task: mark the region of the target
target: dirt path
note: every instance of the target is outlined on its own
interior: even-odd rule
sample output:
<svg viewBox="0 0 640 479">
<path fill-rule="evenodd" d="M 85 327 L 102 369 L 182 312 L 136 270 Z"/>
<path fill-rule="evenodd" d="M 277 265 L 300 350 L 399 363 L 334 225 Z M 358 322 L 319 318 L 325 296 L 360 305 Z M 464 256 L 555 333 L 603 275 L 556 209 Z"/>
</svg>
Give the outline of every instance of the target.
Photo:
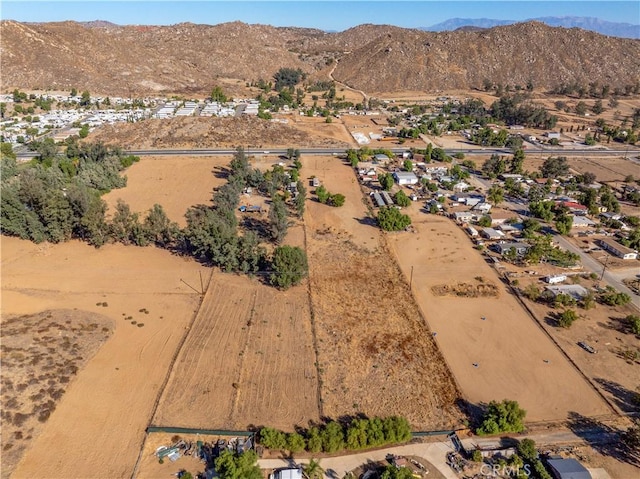
<svg viewBox="0 0 640 479">
<path fill-rule="evenodd" d="M 341 82 L 334 77 L 333 74 L 338 65 L 339 60 L 336 60 L 329 74 L 330 79 L 335 82 L 338 86 L 351 91 L 357 93 L 361 95 L 363 99 L 363 103 L 367 103 L 368 97 L 364 91 L 353 88 L 349 86 L 345 83 Z"/>
</svg>

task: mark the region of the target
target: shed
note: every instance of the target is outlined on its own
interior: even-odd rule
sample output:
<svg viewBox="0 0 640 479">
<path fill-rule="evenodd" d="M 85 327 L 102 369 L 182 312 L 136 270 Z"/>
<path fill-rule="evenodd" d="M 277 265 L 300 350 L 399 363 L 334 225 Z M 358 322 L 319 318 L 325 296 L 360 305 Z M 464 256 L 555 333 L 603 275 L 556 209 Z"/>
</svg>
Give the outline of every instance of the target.
<svg viewBox="0 0 640 479">
<path fill-rule="evenodd" d="M 388 162 L 390 159 L 387 155 L 383 154 L 375 154 L 373 158 L 374 158 L 375 161 L 380 162 Z"/>
<path fill-rule="evenodd" d="M 549 459 L 547 463 L 555 479 L 592 479 L 591 475 L 587 469 L 575 459 L 571 458 L 567 458 L 565 459 Z"/>
<path fill-rule="evenodd" d="M 378 192 L 373 192 L 373 194 L 372 195 L 375 203 L 378 207 L 382 207 L 385 206 L 385 202 L 383 200 L 381 196 Z"/>
<path fill-rule="evenodd" d="M 588 290 L 582 286 L 577 284 L 570 284 L 568 285 L 547 286 L 545 289 L 551 292 L 555 296 L 562 294 L 570 296 L 577 301 L 581 300 L 588 295 Z"/>
</svg>

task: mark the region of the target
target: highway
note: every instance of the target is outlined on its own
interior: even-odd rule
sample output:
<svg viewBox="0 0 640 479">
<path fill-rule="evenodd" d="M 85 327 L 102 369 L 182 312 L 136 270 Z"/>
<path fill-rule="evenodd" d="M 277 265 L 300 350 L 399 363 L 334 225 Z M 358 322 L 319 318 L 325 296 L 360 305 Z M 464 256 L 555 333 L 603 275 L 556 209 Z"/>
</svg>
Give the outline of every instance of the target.
<svg viewBox="0 0 640 479">
<path fill-rule="evenodd" d="M 235 153 L 235 148 L 215 148 L 213 149 L 161 149 L 125 150 L 126 154 L 141 156 L 161 156 L 165 155 L 176 156 L 228 156 Z M 609 156 L 631 156 L 640 155 L 640 149 L 622 151 L 618 150 L 596 150 L 587 148 L 566 150 L 562 148 L 543 148 L 544 154 L 550 156 L 558 155 L 565 156 L 592 156 L 596 157 Z M 503 155 L 509 155 L 513 153 L 509 148 L 491 148 L 475 149 L 460 148 L 456 149 L 444 149 L 448 155 L 454 155 L 461 152 L 466 156 L 485 156 L 494 154 Z M 342 148 L 299 148 L 301 155 L 335 155 L 344 154 L 346 150 Z M 244 151 L 250 155 L 286 155 L 287 148 L 264 148 L 260 149 L 254 148 L 249 148 Z M 32 158 L 38 153 L 21 151 L 16 154 L 18 158 Z M 389 148 L 393 153 L 400 154 L 408 150 L 408 148 Z M 541 152 L 537 149 L 536 154 Z"/>
</svg>

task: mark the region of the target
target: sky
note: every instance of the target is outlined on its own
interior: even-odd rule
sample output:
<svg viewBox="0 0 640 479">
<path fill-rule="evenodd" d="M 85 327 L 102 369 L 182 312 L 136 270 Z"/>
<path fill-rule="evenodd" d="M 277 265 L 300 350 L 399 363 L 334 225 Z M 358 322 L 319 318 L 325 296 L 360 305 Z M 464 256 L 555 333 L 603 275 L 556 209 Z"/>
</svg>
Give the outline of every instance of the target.
<svg viewBox="0 0 640 479">
<path fill-rule="evenodd" d="M 345 2 L 332 0 L 310 1 L 299 0 L 295 1 L 213 1 L 209 0 L 193 1 L 38 1 L 0 0 L 0 18 L 28 22 L 42 22 L 72 20 L 79 21 L 104 20 L 123 25 L 168 25 L 185 22 L 211 25 L 238 20 L 247 23 L 257 23 L 278 26 L 298 26 L 340 31 L 362 23 L 387 24 L 410 28 L 431 26 L 451 18 L 483 18 L 519 20 L 545 16 L 589 16 L 615 22 L 640 24 L 640 1 L 556 1 L 550 0 L 538 1 L 501 0 L 487 1 L 438 1 L 432 0 L 410 1 L 384 1 L 366 0 Z"/>
</svg>

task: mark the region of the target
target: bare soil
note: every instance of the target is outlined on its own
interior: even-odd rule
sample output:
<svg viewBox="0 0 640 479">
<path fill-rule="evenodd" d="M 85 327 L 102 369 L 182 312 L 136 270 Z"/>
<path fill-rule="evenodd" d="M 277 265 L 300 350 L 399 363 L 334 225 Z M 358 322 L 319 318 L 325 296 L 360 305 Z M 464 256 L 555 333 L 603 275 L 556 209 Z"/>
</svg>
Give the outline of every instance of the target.
<svg viewBox="0 0 640 479">
<path fill-rule="evenodd" d="M 347 198 L 344 207 L 335 208 L 312 201 L 308 202 L 305 217 L 312 303 L 317 337 L 321 372 L 322 412 L 324 416 L 337 417 L 361 413 L 371 416 L 400 414 L 406 416 L 415 429 L 438 429 L 460 424 L 463 417 L 455 404 L 460 394 L 402 275 L 386 247 L 378 229 L 370 218 L 353 170 L 336 157 L 306 162 L 301 173 L 306 177 L 317 176 L 329 191 L 344 194 Z"/>
<path fill-rule="evenodd" d="M 95 315 L 108 318 L 115 326 L 113 334 L 82 368 L 77 362 L 78 371 L 40 432 L 25 443 L 27 449 L 11 477 L 29 477 L 67 478 L 72 477 L 129 477 L 136 461 L 155 400 L 174 351 L 198 303 L 198 297 L 180 279 L 197 285 L 201 265 L 155 248 L 138 248 L 111 244 L 98 249 L 76 241 L 56 245 L 36 244 L 2 236 L 2 316 L 39 314 L 45 311 L 74 310 L 74 315 L 90 318 Z M 99 325 L 93 332 L 85 331 L 71 346 L 82 341 L 97 345 L 107 333 Z M 62 381 L 63 374 L 46 381 Z M 61 330 L 60 341 L 64 341 L 65 332 Z M 28 381 L 28 373 L 19 383 Z"/>
<path fill-rule="evenodd" d="M 569 363 L 505 287 L 496 273 L 473 246 L 463 231 L 447 218 L 420 213 L 415 203 L 410 210 L 416 232 L 388 235 L 392 248 L 406 277 L 413 275 L 413 292 L 446 359 L 462 390 L 465 399 L 475 406 L 493 400 L 514 399 L 528 412 L 526 420 L 534 422 L 565 419 L 571 410 L 587 416 L 611 413 L 605 403 Z M 482 284 L 495 284 L 498 290 L 497 296 L 485 297 L 437 296 L 432 290 L 433 285 L 450 284 L 482 277 Z"/>
<path fill-rule="evenodd" d="M 295 425 L 303 426 L 319 419 L 317 377 L 306 286 L 302 285 L 283 292 L 246 277 L 215 274 L 194 324 L 175 364 L 153 421 L 155 425 L 206 428 L 245 429 L 252 425 L 266 425 L 291 431 Z"/>
<path fill-rule="evenodd" d="M 174 156 L 146 156 L 126 170 L 126 175 L 128 179 L 126 188 L 116 189 L 107 194 L 103 198 L 108 204 L 110 211 L 114 211 L 118 199 L 125 201 L 130 207 L 133 212 L 137 212 L 143 215 L 156 204 L 160 204 L 170 219 L 178 223 L 181 227 L 186 225 L 184 214 L 189 207 L 199 204 L 209 205 L 211 200 L 213 188 L 222 185 L 226 180 L 222 175 L 218 174 L 220 168 L 227 165 L 230 161 L 230 157 Z"/>
</svg>

